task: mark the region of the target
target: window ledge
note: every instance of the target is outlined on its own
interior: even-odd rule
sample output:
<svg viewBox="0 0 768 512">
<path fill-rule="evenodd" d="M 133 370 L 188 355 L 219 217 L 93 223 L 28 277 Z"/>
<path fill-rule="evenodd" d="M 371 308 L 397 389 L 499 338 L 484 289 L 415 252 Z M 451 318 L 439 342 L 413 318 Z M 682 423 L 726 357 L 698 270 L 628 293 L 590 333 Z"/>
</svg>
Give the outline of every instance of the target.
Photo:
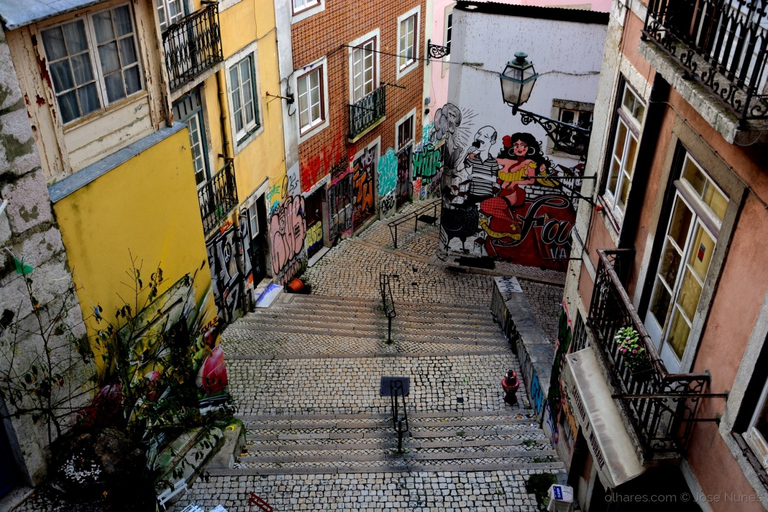
<svg viewBox="0 0 768 512">
<path fill-rule="evenodd" d="M 737 116 L 730 110 L 706 87 L 695 80 L 687 80 L 683 78 L 685 70 L 662 51 L 653 42 L 641 40 L 638 49 L 640 55 L 647 60 L 652 67 L 667 80 L 670 84 L 704 119 L 715 130 L 730 144 L 745 144 L 757 142 L 763 143 L 768 142 L 768 120 L 749 120 L 744 127 L 740 124 Z"/>
<path fill-rule="evenodd" d="M 386 115 L 380 118 L 370 126 L 354 137 L 352 138 L 347 138 L 347 143 L 354 143 L 358 141 L 364 137 L 380 125 L 386 119 Z"/>
</svg>

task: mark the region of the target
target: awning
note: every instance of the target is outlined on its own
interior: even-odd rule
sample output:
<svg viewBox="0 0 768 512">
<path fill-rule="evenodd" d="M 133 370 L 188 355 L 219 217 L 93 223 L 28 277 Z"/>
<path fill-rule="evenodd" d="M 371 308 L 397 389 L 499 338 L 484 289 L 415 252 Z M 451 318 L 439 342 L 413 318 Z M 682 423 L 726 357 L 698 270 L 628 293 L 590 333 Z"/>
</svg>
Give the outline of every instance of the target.
<svg viewBox="0 0 768 512">
<path fill-rule="evenodd" d="M 642 474 L 645 469 L 640 463 L 632 441 L 623 422 L 609 386 L 593 349 L 589 347 L 567 356 L 567 363 L 562 379 L 565 395 L 569 402 L 575 418 L 581 426 L 582 432 L 592 455 L 601 481 L 606 488 L 614 488 Z"/>
</svg>

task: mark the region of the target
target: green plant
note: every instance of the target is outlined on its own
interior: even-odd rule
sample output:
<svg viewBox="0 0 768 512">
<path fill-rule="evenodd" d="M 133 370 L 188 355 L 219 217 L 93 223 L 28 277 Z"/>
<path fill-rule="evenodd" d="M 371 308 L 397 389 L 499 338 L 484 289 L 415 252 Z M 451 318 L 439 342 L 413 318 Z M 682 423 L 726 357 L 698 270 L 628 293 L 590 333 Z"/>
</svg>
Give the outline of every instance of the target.
<svg viewBox="0 0 768 512">
<path fill-rule="evenodd" d="M 551 473 L 542 473 L 538 474 L 534 474 L 529 477 L 525 484 L 526 492 L 535 496 L 537 503 L 540 509 L 545 508 L 548 501 L 548 491 L 551 485 L 557 483 L 557 479 L 555 475 Z"/>
<path fill-rule="evenodd" d="M 619 329 L 614 338 L 618 345 L 619 352 L 623 355 L 624 365 L 632 371 L 639 371 L 645 369 L 649 366 L 649 360 L 647 352 L 642 342 L 639 333 L 632 327 L 628 326 Z"/>
</svg>

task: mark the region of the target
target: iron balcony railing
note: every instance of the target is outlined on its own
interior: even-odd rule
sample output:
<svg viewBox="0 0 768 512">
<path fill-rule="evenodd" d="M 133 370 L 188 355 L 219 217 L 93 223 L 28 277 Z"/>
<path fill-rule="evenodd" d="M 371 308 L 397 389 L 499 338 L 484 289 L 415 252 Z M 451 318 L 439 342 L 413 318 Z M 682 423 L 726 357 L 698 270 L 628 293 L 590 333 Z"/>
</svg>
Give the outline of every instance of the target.
<svg viewBox="0 0 768 512">
<path fill-rule="evenodd" d="M 218 3 L 211 3 L 167 28 L 163 33 L 163 43 L 165 55 L 165 61 L 169 76 L 170 86 L 171 91 L 179 88 L 223 60 L 223 56 L 219 22 Z"/>
<path fill-rule="evenodd" d="M 354 104 L 349 106 L 350 130 L 349 136 L 352 138 L 358 135 L 371 126 L 385 115 L 385 87 L 381 87 Z"/>
<path fill-rule="evenodd" d="M 749 119 L 768 119 L 768 97 L 765 93 L 766 73 L 766 51 L 768 47 L 768 20 L 765 15 L 768 3 L 763 0 L 650 0 L 644 27 L 644 37 L 653 41 L 684 68 L 686 77 L 698 80 L 716 94 L 723 104 L 736 113 L 742 123 Z"/>
<path fill-rule="evenodd" d="M 206 234 L 215 229 L 220 221 L 227 216 L 238 203 L 234 167 L 234 162 L 230 159 L 223 168 L 200 188 L 198 190 L 198 195 L 199 203 L 204 230 Z"/>
<path fill-rule="evenodd" d="M 696 417 L 700 400 L 705 397 L 721 396 L 703 392 L 711 380 L 708 374 L 672 374 L 668 373 L 626 292 L 622 281 L 626 280 L 635 250 L 598 250 L 599 264 L 587 324 L 595 337 L 598 351 L 601 355 L 610 374 L 615 393 L 613 397 L 619 399 L 647 459 L 659 454 L 680 454 L 684 450 L 695 421 L 715 421 Z M 615 337 L 617 330 L 629 326 L 637 330 L 651 360 L 651 367 L 641 374 L 634 374 L 627 365 Z M 621 279 L 617 269 L 623 274 Z"/>
</svg>

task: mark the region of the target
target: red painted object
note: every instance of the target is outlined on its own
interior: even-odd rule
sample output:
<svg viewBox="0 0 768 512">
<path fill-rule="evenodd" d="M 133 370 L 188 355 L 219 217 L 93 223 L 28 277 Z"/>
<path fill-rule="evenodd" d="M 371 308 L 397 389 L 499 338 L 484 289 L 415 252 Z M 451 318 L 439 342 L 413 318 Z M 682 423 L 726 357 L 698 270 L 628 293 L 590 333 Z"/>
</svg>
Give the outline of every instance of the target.
<svg viewBox="0 0 768 512">
<path fill-rule="evenodd" d="M 267 502 L 257 495 L 251 491 L 249 499 L 249 512 L 251 512 L 253 504 L 254 505 L 258 506 L 262 511 L 267 512 L 273 512 L 273 507 L 267 503 Z"/>
</svg>

